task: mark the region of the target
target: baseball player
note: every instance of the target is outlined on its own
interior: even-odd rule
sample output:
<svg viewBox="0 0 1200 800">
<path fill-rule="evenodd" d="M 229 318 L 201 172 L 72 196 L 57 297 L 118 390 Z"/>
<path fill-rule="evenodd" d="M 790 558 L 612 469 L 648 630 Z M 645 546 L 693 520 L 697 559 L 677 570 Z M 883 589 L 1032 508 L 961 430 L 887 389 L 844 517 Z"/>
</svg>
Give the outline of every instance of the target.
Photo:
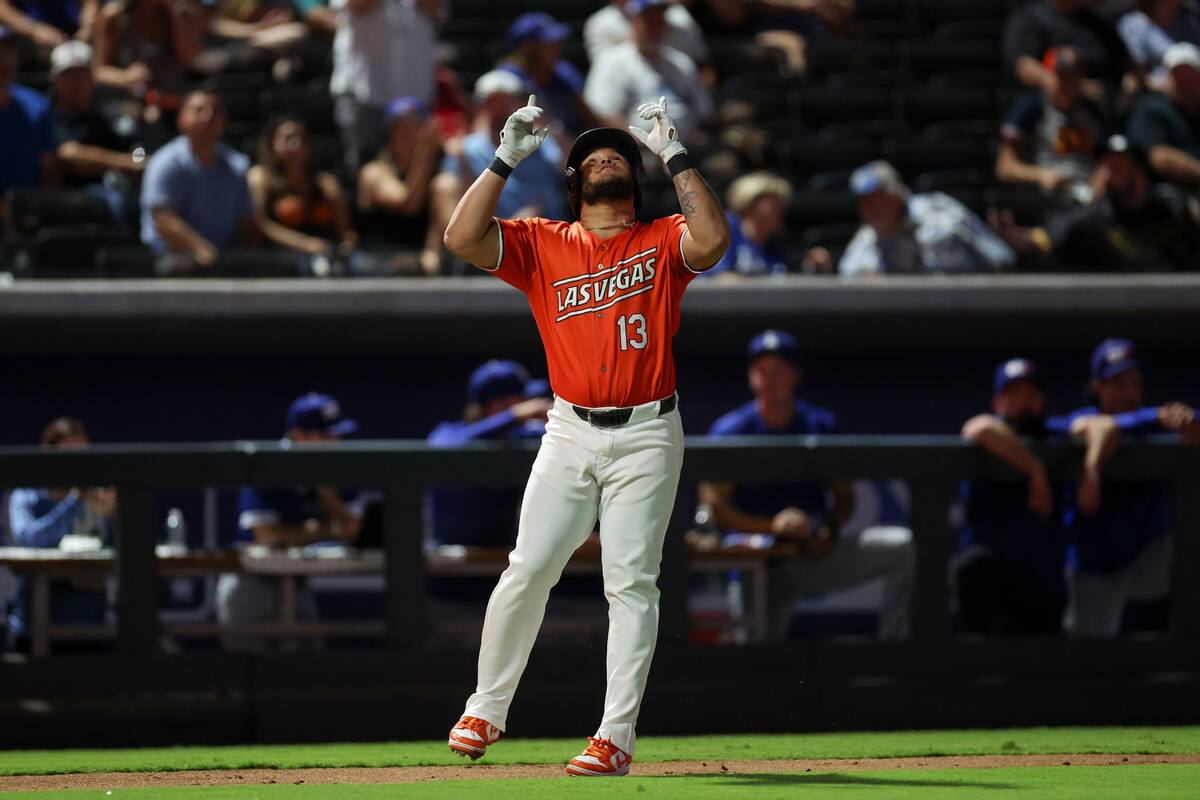
<svg viewBox="0 0 1200 800">
<path fill-rule="evenodd" d="M 1065 516 L 1070 548 L 1068 631 L 1078 636 L 1109 637 L 1119 634 L 1128 604 L 1139 603 L 1148 614 L 1145 627 L 1166 629 L 1171 548 L 1166 484 L 1155 482 L 1104 483 L 1102 491 L 1098 476 L 1087 491 L 1082 483 L 1074 505 Z M 1111 415 L 1123 434 L 1177 432 L 1186 443 L 1200 443 L 1200 428 L 1194 408 L 1175 402 L 1159 406 L 1143 406 L 1143 376 L 1133 343 L 1124 339 L 1105 339 L 1091 355 L 1089 392 L 1096 404 L 1070 413 L 1069 420 L 1099 413 Z"/>
<path fill-rule="evenodd" d="M 1020 437 L 1042 441 L 1074 435 L 1083 439 L 1088 447 L 1077 491 L 1087 496 L 1098 490 L 1100 468 L 1119 442 L 1119 430 L 1111 417 L 1101 414 L 1081 415 L 1072 420 L 1045 416 L 1046 398 L 1040 372 L 1035 363 L 1025 358 L 1011 358 L 998 365 L 993 378 L 992 413 L 976 415 L 964 423 L 961 436 L 1028 475 L 1028 485 L 964 481 L 962 491 L 964 522 L 954 566 L 962 627 L 966 632 L 1005 635 L 1060 635 L 1067 601 L 1064 573 L 1066 550 L 1061 491 L 1048 480 L 1045 466 Z"/>
<path fill-rule="evenodd" d="M 606 695 L 602 722 L 586 749 L 566 766 L 569 775 L 616 776 L 627 774 L 634 753 L 635 725 L 656 641 L 658 622 L 658 576 L 662 546 L 678 483 L 683 450 L 671 341 L 678 329 L 680 296 L 695 275 L 716 263 L 727 249 L 731 233 L 720 203 L 691 163 L 662 97 L 637 109 L 651 129 L 594 128 L 580 135 L 569 152 L 564 178 L 574 223 L 542 219 L 498 220 L 492 217 L 505 180 L 515 166 L 537 148 L 547 133 L 532 126 L 543 114 L 533 97 L 507 119 L 494 160 L 460 199 L 444 237 L 453 253 L 526 293 L 545 348 L 555 400 L 522 503 L 516 546 L 488 604 L 480 646 L 477 687 L 448 740 L 452 751 L 478 759 L 506 727 L 509 706 L 542 621 L 548 595 L 570 557 L 599 521 L 603 579 L 609 606 Z M 642 157 L 638 140 L 663 161 L 672 177 L 683 213 L 645 223 L 636 220 L 641 201 Z"/>
</svg>

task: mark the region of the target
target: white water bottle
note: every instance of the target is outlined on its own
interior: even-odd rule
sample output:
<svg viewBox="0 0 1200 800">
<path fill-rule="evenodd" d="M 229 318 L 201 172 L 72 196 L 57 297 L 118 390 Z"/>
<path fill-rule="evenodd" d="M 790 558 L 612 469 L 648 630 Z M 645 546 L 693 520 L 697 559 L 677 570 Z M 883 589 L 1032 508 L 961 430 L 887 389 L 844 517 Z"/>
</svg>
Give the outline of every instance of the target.
<svg viewBox="0 0 1200 800">
<path fill-rule="evenodd" d="M 171 508 L 168 512 L 166 518 L 166 543 L 173 548 L 182 549 L 187 549 L 187 539 L 186 522 L 182 511 L 178 508 Z"/>
</svg>

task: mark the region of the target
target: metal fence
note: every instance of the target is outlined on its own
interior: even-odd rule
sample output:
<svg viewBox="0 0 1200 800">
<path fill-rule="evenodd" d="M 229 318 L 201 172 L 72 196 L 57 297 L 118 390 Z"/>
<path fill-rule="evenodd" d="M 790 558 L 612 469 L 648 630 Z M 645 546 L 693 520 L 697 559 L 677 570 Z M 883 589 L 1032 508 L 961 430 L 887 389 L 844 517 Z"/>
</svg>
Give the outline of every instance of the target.
<svg viewBox="0 0 1200 800">
<path fill-rule="evenodd" d="M 82 451 L 45 451 L 35 448 L 0 448 L 0 487 L 113 485 L 119 493 L 117 648 L 128 655 L 153 653 L 159 628 L 155 546 L 162 518 L 156 506 L 155 490 L 309 484 L 334 481 L 340 485 L 378 488 L 384 495 L 385 609 L 386 645 L 396 649 L 418 649 L 429 631 L 423 587 L 422 495 L 429 485 L 516 485 L 525 482 L 537 444 L 480 444 L 459 449 L 433 449 L 412 441 L 364 441 L 314 445 L 265 442 L 153 445 L 97 445 Z M 911 517 L 918 567 L 913 605 L 913 642 L 937 646 L 950 639 L 951 627 L 947 564 L 953 547 L 948 512 L 961 480 L 1022 481 L 1024 477 L 977 448 L 950 436 L 822 436 L 727 439 L 717 442 L 700 437 L 689 438 L 680 488 L 664 553 L 661 579 L 663 639 L 681 642 L 687 637 L 687 551 L 682 533 L 691 525 L 698 481 L 774 482 L 890 477 L 908 482 L 911 492 Z M 1123 445 L 1105 470 L 1106 481 L 1154 480 L 1170 483 L 1174 558 L 1172 566 L 1171 638 L 1200 641 L 1200 584 L 1191 577 L 1200 567 L 1200 450 L 1179 445 L 1172 437 L 1152 437 Z M 1084 448 L 1077 443 L 1034 446 L 1054 480 L 1070 480 L 1078 474 Z"/>
</svg>

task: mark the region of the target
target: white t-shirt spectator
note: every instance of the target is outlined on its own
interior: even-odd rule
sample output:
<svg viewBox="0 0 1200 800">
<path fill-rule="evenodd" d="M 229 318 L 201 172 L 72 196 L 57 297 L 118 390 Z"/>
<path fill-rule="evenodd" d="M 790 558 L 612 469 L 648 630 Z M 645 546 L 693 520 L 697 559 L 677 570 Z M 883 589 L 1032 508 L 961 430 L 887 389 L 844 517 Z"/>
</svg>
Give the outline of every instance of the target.
<svg viewBox="0 0 1200 800">
<path fill-rule="evenodd" d="M 838 271 L 843 275 L 894 273 L 993 271 L 1011 267 L 1015 260 L 1014 252 L 989 229 L 987 225 L 960 202 L 944 193 L 930 192 L 911 196 L 908 201 L 908 223 L 904 232 L 880 238 L 875 229 L 865 224 L 859 228 L 839 262 Z"/>
<path fill-rule="evenodd" d="M 1162 65 L 1162 58 L 1168 48 L 1177 42 L 1184 41 L 1200 46 L 1200 16 L 1185 4 L 1180 8 L 1176 21 L 1165 29 L 1160 27 L 1143 12 L 1134 10 L 1122 16 L 1117 25 L 1117 29 L 1133 59 L 1145 69 L 1157 80 L 1164 80 L 1168 72 Z"/>
<path fill-rule="evenodd" d="M 586 21 L 583 28 L 584 42 L 590 63 L 596 62 L 604 52 L 632 39 L 631 23 L 619 5 L 608 5 L 593 13 Z M 668 30 L 664 44 L 682 52 L 696 63 L 708 61 L 709 51 L 702 31 L 686 7 L 679 4 L 670 4 L 665 11 Z"/>
<path fill-rule="evenodd" d="M 653 61 L 647 60 L 631 41 L 606 50 L 592 65 L 585 82 L 584 99 L 596 114 L 603 116 L 622 115 L 639 125 L 645 126 L 644 120 L 633 119 L 637 106 L 647 102 L 656 102 L 661 95 L 667 97 L 667 108 L 678 126 L 681 140 L 686 141 L 713 113 L 712 98 L 699 79 L 694 62 L 680 51 L 663 46 Z"/>
<path fill-rule="evenodd" d="M 332 95 L 350 95 L 364 105 L 382 108 L 397 97 L 412 96 L 429 105 L 434 91 L 434 74 L 437 62 L 436 35 L 432 21 L 421 11 L 414 0 L 379 0 L 362 14 L 351 13 L 348 0 L 330 0 L 330 6 L 337 15 L 338 27 L 333 46 L 333 68 L 330 87 Z"/>
</svg>

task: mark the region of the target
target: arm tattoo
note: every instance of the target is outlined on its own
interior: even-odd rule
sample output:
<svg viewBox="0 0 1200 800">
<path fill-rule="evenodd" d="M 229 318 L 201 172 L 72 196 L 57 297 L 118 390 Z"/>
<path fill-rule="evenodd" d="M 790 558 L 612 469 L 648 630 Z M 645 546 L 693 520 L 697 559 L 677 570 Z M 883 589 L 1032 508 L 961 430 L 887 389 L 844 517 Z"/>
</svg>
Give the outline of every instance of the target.
<svg viewBox="0 0 1200 800">
<path fill-rule="evenodd" d="M 697 209 L 695 192 L 691 187 L 691 177 L 690 171 L 682 173 L 679 177 L 679 184 L 677 188 L 677 192 L 681 210 L 685 218 L 691 219 Z"/>
</svg>

